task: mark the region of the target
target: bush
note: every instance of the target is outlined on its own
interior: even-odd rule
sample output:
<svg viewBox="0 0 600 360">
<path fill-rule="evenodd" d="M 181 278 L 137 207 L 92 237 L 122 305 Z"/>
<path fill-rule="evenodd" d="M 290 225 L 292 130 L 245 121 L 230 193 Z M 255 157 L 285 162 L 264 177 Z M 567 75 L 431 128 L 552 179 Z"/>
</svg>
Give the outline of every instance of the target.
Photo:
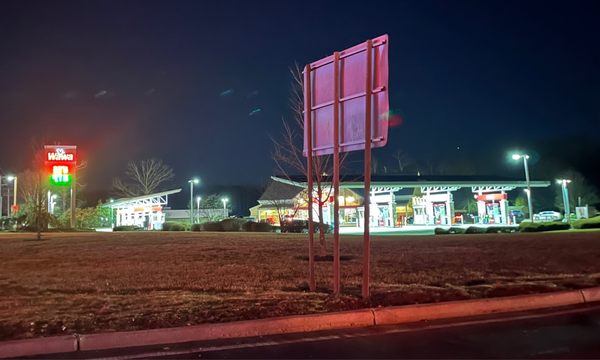
<svg viewBox="0 0 600 360">
<path fill-rule="evenodd" d="M 186 228 L 183 224 L 175 222 L 165 222 L 164 224 L 163 222 L 162 229 L 164 231 L 184 231 L 187 229 Z"/>
<path fill-rule="evenodd" d="M 561 222 L 552 222 L 538 223 L 524 222 L 520 224 L 519 229 L 522 232 L 542 232 L 547 231 L 566 230 L 570 229 L 570 224 Z"/>
<path fill-rule="evenodd" d="M 600 216 L 596 216 L 588 219 L 582 219 L 574 221 L 572 223 L 573 228 L 578 229 L 585 229 L 600 228 Z"/>
<path fill-rule="evenodd" d="M 223 228 L 220 222 L 207 222 L 202 224 L 201 229 L 204 231 L 223 231 Z"/>
<path fill-rule="evenodd" d="M 254 225 L 252 231 L 259 232 L 269 232 L 273 231 L 273 229 L 271 225 L 265 222 L 259 222 Z"/>
<path fill-rule="evenodd" d="M 466 234 L 479 234 L 486 233 L 486 228 L 482 227 L 470 226 L 465 231 Z"/>
<path fill-rule="evenodd" d="M 280 228 L 282 233 L 284 232 L 293 233 L 308 233 L 308 224 L 309 226 L 308 220 L 293 220 L 291 221 L 285 221 L 282 223 Z M 323 224 L 325 234 L 326 233 L 331 233 L 332 227 L 328 224 Z M 321 224 L 313 221 L 314 232 L 316 233 L 319 232 L 319 228 Z"/>
<path fill-rule="evenodd" d="M 449 234 L 463 234 L 467 231 L 466 230 L 465 228 L 457 227 L 451 227 L 448 231 Z"/>
<path fill-rule="evenodd" d="M 241 231 L 243 225 L 246 221 L 246 220 L 238 218 L 228 218 L 230 219 L 225 219 L 220 222 L 222 229 L 222 231 L 226 231 L 230 232 L 235 231 Z"/>
<path fill-rule="evenodd" d="M 121 226 L 117 226 L 113 228 L 113 231 L 140 231 L 145 230 L 142 228 L 137 226 L 129 225 L 123 225 Z"/>
<path fill-rule="evenodd" d="M 193 224 L 191 228 L 191 231 L 202 231 L 202 224 Z"/>
<path fill-rule="evenodd" d="M 486 233 L 509 233 L 516 232 L 516 228 L 515 227 L 505 226 L 491 226 L 486 229 Z"/>
<path fill-rule="evenodd" d="M 439 228 L 435 228 L 434 230 L 434 234 L 438 235 L 442 235 L 449 234 L 449 229 Z"/>
<path fill-rule="evenodd" d="M 243 231 L 252 232 L 269 232 L 273 231 L 273 227 L 269 224 L 264 222 L 259 222 L 259 223 L 251 221 L 247 221 L 242 225 L 242 229 Z"/>
</svg>

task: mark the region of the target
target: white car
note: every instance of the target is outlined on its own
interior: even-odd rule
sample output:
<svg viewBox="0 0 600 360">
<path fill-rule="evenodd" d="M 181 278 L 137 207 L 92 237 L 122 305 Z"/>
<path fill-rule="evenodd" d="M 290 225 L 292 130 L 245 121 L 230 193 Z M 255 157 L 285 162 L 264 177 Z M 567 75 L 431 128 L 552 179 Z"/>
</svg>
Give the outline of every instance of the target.
<svg viewBox="0 0 600 360">
<path fill-rule="evenodd" d="M 542 212 L 535 214 L 534 215 L 534 221 L 540 221 L 544 222 L 549 221 L 558 221 L 562 219 L 562 217 L 561 213 L 554 211 L 542 211 Z"/>
</svg>

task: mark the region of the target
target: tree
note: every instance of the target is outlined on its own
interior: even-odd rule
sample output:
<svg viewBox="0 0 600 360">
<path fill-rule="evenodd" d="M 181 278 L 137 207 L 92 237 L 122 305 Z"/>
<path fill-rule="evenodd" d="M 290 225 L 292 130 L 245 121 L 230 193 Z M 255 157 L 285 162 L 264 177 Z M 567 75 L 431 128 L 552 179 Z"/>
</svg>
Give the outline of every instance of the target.
<svg viewBox="0 0 600 360">
<path fill-rule="evenodd" d="M 569 202 L 571 205 L 571 210 L 574 211 L 576 206 L 594 205 L 600 201 L 597 188 L 590 184 L 588 182 L 581 173 L 574 170 L 567 170 L 560 173 L 559 179 L 568 179 L 572 181 L 567 185 L 569 197 Z M 562 186 L 556 186 L 556 192 L 554 205 L 562 211 L 564 211 L 564 203 L 562 193 Z"/>
<path fill-rule="evenodd" d="M 403 175 L 407 170 L 408 172 L 408 167 L 414 164 L 414 162 L 403 150 L 399 149 L 391 156 L 397 161 L 398 168 L 398 172 Z"/>
<path fill-rule="evenodd" d="M 37 233 L 37 239 L 40 240 L 42 230 L 48 229 L 49 215 L 47 211 L 47 195 L 49 186 L 45 178 L 45 172 L 28 170 L 19 175 L 19 190 L 24 203 L 23 211 L 25 215 L 25 219 L 27 226 L 34 229 Z"/>
<path fill-rule="evenodd" d="M 174 177 L 174 172 L 169 166 L 165 164 L 159 159 L 149 159 L 138 161 L 129 161 L 125 174 L 128 180 L 126 183 L 119 178 L 113 179 L 113 187 L 116 194 L 123 197 L 130 197 L 151 194 L 155 192 L 166 182 Z"/>
<path fill-rule="evenodd" d="M 292 78 L 292 87 L 289 102 L 293 115 L 292 125 L 284 120 L 281 140 L 272 139 L 274 146 L 272 157 L 275 163 L 276 169 L 280 176 L 290 180 L 294 174 L 307 174 L 307 162 L 303 155 L 303 140 L 302 135 L 304 131 L 304 101 L 302 69 L 296 64 L 290 71 Z M 319 254 L 324 257 L 326 253 L 325 227 L 323 213 L 323 207 L 327 202 L 332 192 L 332 186 L 325 187 L 324 184 L 326 176 L 333 173 L 333 158 L 330 154 L 323 156 L 313 156 L 313 167 L 314 189 L 319 221 Z M 343 152 L 340 156 L 340 168 L 348 154 Z"/>
<path fill-rule="evenodd" d="M 207 196 L 202 198 L 200 204 L 200 208 L 205 209 L 219 209 L 223 207 L 222 203 L 218 194 L 211 194 Z"/>
</svg>

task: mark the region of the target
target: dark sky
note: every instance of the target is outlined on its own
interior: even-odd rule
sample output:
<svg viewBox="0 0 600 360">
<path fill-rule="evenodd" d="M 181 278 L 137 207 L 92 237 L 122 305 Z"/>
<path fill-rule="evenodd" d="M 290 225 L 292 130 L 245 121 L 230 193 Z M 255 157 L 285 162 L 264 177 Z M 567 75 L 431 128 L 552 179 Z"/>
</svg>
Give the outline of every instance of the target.
<svg viewBox="0 0 600 360">
<path fill-rule="evenodd" d="M 201 176 L 207 185 L 262 184 L 273 171 L 270 137 L 281 133 L 281 118 L 290 116 L 287 99 L 290 87 L 289 68 L 295 61 L 302 65 L 386 32 L 390 37 L 390 107 L 402 117 L 402 124 L 391 129 L 389 146 L 373 154 L 384 161 L 391 161 L 391 153 L 400 148 L 420 162 L 438 162 L 448 158 L 479 159 L 478 172 L 489 173 L 504 171 L 498 155 L 513 148 L 547 143 L 561 144 L 562 137 L 600 139 L 600 1 L 337 1 L 277 1 L 3 1 L 0 11 L 0 168 L 5 172 L 22 170 L 31 165 L 30 141 L 78 145 L 89 166 L 87 179 L 90 189 L 108 189 L 112 178 L 121 174 L 128 160 L 159 156 L 175 169 L 176 184 L 184 186 L 190 176 Z M 564 146 L 578 147 L 572 140 Z"/>
</svg>

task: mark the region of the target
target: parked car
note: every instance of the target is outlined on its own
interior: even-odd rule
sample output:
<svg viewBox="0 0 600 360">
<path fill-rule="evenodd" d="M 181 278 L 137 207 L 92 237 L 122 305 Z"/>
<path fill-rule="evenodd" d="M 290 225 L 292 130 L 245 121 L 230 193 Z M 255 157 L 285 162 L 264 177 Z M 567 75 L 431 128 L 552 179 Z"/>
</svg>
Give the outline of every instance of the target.
<svg viewBox="0 0 600 360">
<path fill-rule="evenodd" d="M 513 210 L 509 210 L 509 214 L 511 221 L 513 221 L 518 224 L 518 223 L 522 222 L 525 218 L 525 215 L 523 211 L 521 210 L 515 209 L 511 209 Z"/>
<path fill-rule="evenodd" d="M 548 221 L 558 221 L 562 219 L 562 217 L 561 213 L 554 211 L 543 211 L 536 214 L 534 214 L 534 221 L 543 221 L 541 222 Z"/>
</svg>

